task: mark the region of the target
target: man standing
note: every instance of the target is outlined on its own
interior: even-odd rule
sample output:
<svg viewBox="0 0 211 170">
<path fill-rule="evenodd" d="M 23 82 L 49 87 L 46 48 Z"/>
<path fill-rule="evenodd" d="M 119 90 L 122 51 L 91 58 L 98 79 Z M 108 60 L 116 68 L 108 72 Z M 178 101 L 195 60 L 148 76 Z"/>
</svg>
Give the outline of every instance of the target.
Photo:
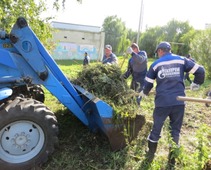
<svg viewBox="0 0 211 170">
<path fill-rule="evenodd" d="M 190 73 L 186 72 L 184 78 L 185 81 L 187 79 L 191 85 L 192 81 L 189 76 L 189 74 Z M 194 62 L 196 61 L 191 57 L 190 53 L 189 55 L 188 53 L 187 58 L 193 61 Z"/>
<path fill-rule="evenodd" d="M 177 146 L 179 144 L 179 140 L 180 132 L 182 126 L 185 106 L 184 101 L 178 101 L 176 96 L 185 96 L 185 88 L 183 80 L 184 74 L 186 72 L 192 73 L 194 75 L 194 79 L 190 87 L 192 91 L 193 90 L 198 90 L 200 86 L 204 81 L 205 75 L 205 71 L 203 67 L 184 57 L 177 55 L 171 53 L 171 45 L 167 42 L 161 42 L 157 47 L 155 52 L 158 54 L 159 59 L 154 62 L 150 67 L 145 79 L 145 85 L 143 91 L 139 94 L 143 97 L 146 95 L 148 95 L 153 86 L 153 82 L 156 80 L 157 85 L 156 87 L 155 106 L 153 114 L 153 126 L 151 131 L 148 137 L 148 147 L 149 149 L 147 155 L 149 163 L 153 160 L 157 147 L 158 140 L 160 139 L 161 131 L 165 120 L 168 116 L 170 120 L 170 131 L 173 143 L 174 141 Z M 169 162 L 173 167 L 176 159 L 172 158 L 172 153 L 170 150 Z"/>
<path fill-rule="evenodd" d="M 146 75 L 147 69 L 147 53 L 144 51 L 140 51 L 138 45 L 135 43 L 134 43 L 127 49 L 127 53 L 131 55 L 131 58 L 129 59 L 127 71 L 123 74 L 123 76 L 126 80 L 131 74 L 132 76 L 131 89 L 132 89 L 138 92 L 141 92 L 142 88 L 143 90 L 144 80 Z M 137 102 L 140 107 L 140 105 L 141 97 L 137 97 Z"/>
<path fill-rule="evenodd" d="M 86 51 L 84 54 L 83 66 L 89 65 L 90 61 L 90 57 L 88 55 Z"/>
<path fill-rule="evenodd" d="M 110 45 L 106 45 L 105 48 L 105 53 L 103 57 L 102 63 L 105 64 L 118 64 L 118 61 L 116 56 L 112 51 L 112 46 Z"/>
</svg>

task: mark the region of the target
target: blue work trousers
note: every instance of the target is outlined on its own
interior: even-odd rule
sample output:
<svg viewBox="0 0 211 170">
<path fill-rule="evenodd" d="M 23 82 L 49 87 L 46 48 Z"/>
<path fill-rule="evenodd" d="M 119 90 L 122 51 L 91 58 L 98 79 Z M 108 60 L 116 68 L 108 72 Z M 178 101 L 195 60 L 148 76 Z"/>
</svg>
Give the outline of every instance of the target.
<svg viewBox="0 0 211 170">
<path fill-rule="evenodd" d="M 161 107 L 157 107 L 154 109 L 153 116 L 153 127 L 151 132 L 148 138 L 148 140 L 155 143 L 156 141 L 157 143 L 161 136 L 161 131 L 165 121 L 166 120 L 168 116 L 170 120 L 170 128 L 171 136 L 174 142 L 175 142 L 178 146 L 180 133 L 183 121 L 185 106 L 186 105 L 176 105 L 178 106 Z"/>
<path fill-rule="evenodd" d="M 145 70 L 144 72 L 140 73 L 133 73 L 133 76 L 131 84 L 131 89 L 135 90 L 137 92 L 141 92 L 143 89 L 144 83 L 146 72 Z M 141 97 L 137 97 L 137 103 L 139 106 L 142 98 Z"/>
</svg>

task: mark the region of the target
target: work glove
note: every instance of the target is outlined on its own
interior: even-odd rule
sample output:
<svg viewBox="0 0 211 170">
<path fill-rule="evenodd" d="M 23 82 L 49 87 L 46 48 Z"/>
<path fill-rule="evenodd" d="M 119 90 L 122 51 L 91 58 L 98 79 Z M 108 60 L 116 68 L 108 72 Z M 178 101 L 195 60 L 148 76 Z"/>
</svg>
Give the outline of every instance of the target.
<svg viewBox="0 0 211 170">
<path fill-rule="evenodd" d="M 192 82 L 190 86 L 190 89 L 194 91 L 199 90 L 200 86 L 200 85 L 193 82 Z"/>
<path fill-rule="evenodd" d="M 126 51 L 127 54 L 132 54 L 133 50 L 131 47 L 128 47 Z"/>
<path fill-rule="evenodd" d="M 113 65 L 109 62 L 108 62 L 106 63 L 104 64 L 106 65 Z"/>
<path fill-rule="evenodd" d="M 138 98 L 142 98 L 140 97 L 144 98 L 148 96 L 145 94 L 144 95 L 143 89 L 139 94 Z"/>
</svg>

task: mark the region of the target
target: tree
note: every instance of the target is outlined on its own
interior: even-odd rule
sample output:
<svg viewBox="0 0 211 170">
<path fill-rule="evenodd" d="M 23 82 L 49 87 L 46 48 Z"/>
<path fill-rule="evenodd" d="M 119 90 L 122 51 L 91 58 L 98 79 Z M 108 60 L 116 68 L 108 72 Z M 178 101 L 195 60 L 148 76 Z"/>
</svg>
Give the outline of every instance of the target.
<svg viewBox="0 0 211 170">
<path fill-rule="evenodd" d="M 5 1 L 0 1 L 0 28 L 3 29 L 9 33 L 13 25 L 16 21 L 18 17 L 22 16 L 22 17 L 26 18 L 27 21 L 29 25 L 42 42 L 47 48 L 51 46 L 48 41 L 52 36 L 51 32 L 52 30 L 48 21 L 53 18 L 51 17 L 45 18 L 41 18 L 41 13 L 46 10 L 46 5 L 44 0 L 40 0 L 36 4 L 34 0 L 7 0 Z"/>
<path fill-rule="evenodd" d="M 105 33 L 105 44 L 109 44 L 113 47 L 113 51 L 118 54 L 119 54 L 124 51 L 129 44 L 127 38 L 127 30 L 124 22 L 121 21 L 121 19 L 117 18 L 116 14 L 115 16 L 110 16 L 106 18 L 105 19 L 103 25 L 103 30 Z"/>
<path fill-rule="evenodd" d="M 209 30 L 203 30 L 198 32 L 195 36 L 193 40 L 190 45 L 191 49 L 191 53 L 194 58 L 196 59 L 197 63 L 198 63 L 202 64 L 205 68 L 206 72 L 206 76 L 209 78 L 211 78 L 211 50 L 210 46 L 211 42 L 211 29 L 207 29 Z"/>
<path fill-rule="evenodd" d="M 185 43 L 181 41 L 181 37 L 188 32 L 194 28 L 189 25 L 189 22 L 181 22 L 174 19 L 169 22 L 168 22 L 166 26 L 163 27 L 164 33 L 165 33 L 164 40 L 170 42 L 172 45 L 172 50 L 173 52 L 178 54 L 183 55 L 188 53 L 188 51 L 186 51 L 187 47 L 188 44 L 183 44 Z"/>
<path fill-rule="evenodd" d="M 146 50 L 148 54 L 149 58 L 150 57 L 154 56 L 154 51 L 157 45 L 162 41 L 167 41 L 171 43 L 172 48 L 172 52 L 177 54 L 184 55 L 188 54 L 188 53 L 190 49 L 189 45 L 195 34 L 195 30 L 190 26 L 188 22 L 181 22 L 173 19 L 164 26 L 160 27 L 159 26 L 150 28 L 148 28 L 145 32 L 141 34 L 141 36 L 139 40 L 139 44 L 140 48 Z"/>
<path fill-rule="evenodd" d="M 193 29 L 190 30 L 190 31 L 186 33 L 181 36 L 180 41 L 184 43 L 185 45 L 183 47 L 183 53 L 186 54 L 190 53 L 191 48 L 190 45 L 198 31 L 197 31 Z"/>
<path fill-rule="evenodd" d="M 162 27 L 157 27 L 159 26 L 147 29 L 143 34 L 142 32 L 139 43 L 140 49 L 142 49 L 146 51 L 147 51 L 148 57 L 154 57 L 154 52 L 156 47 L 160 42 L 161 41 L 163 40 L 163 35 L 164 33 Z"/>
<path fill-rule="evenodd" d="M 132 29 L 128 29 L 128 32 L 127 37 L 130 41 L 131 39 L 131 42 L 136 42 L 137 36 L 137 31 L 133 31 Z"/>
<path fill-rule="evenodd" d="M 54 1 L 53 5 L 55 9 L 59 10 L 61 8 L 61 4 L 60 6 L 61 3 L 64 10 L 65 8 L 65 4 L 66 0 L 54 0 Z M 80 3 L 82 3 L 82 0 L 75 0 L 78 1 Z"/>
</svg>

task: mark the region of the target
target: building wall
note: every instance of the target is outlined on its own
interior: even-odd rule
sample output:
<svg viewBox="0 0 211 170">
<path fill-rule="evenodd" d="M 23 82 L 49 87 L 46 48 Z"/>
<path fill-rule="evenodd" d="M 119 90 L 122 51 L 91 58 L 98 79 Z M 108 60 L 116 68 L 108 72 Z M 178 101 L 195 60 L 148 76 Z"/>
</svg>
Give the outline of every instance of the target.
<svg viewBox="0 0 211 170">
<path fill-rule="evenodd" d="M 211 24 L 210 23 L 206 23 L 205 25 L 205 29 L 211 29 Z"/>
<path fill-rule="evenodd" d="M 79 27 L 77 31 L 77 28 L 74 23 L 74 30 L 70 28 L 61 28 L 57 28 L 57 31 L 53 33 L 53 39 L 56 43 L 56 47 L 53 51 L 52 55 L 54 59 L 77 59 L 82 60 L 84 57 L 84 52 L 87 52 L 91 59 L 92 60 L 97 60 L 101 62 L 104 51 L 104 45 L 105 33 L 101 31 L 94 31 L 87 26 L 80 25 L 80 28 Z"/>
</svg>

